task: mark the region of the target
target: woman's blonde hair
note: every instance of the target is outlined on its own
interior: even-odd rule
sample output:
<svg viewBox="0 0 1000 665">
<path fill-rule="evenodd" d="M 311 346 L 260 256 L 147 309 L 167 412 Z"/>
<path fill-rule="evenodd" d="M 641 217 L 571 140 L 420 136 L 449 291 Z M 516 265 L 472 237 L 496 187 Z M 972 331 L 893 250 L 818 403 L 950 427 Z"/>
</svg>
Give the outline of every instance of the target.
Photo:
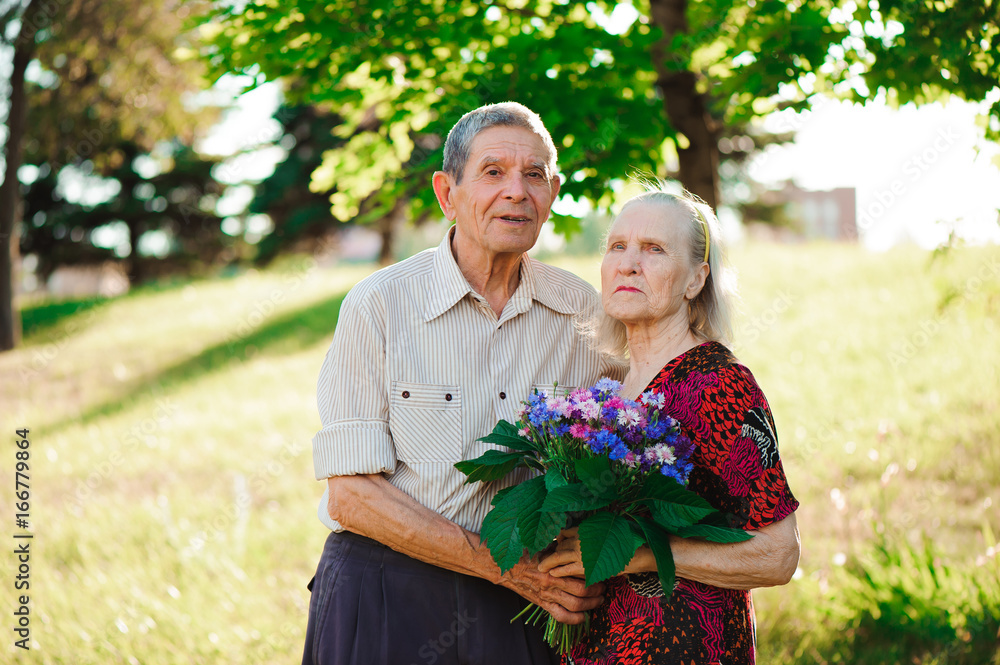
<svg viewBox="0 0 1000 665">
<path fill-rule="evenodd" d="M 718 341 L 728 346 L 732 340 L 732 319 L 735 296 L 734 284 L 729 277 L 720 225 L 714 211 L 698 197 L 683 189 L 676 193 L 668 191 L 666 183 L 658 183 L 653 188 L 628 200 L 621 209 L 615 219 L 631 206 L 641 204 L 652 204 L 680 212 L 679 217 L 686 226 L 691 266 L 696 267 L 702 263 L 707 253 L 709 272 L 702 290 L 689 302 L 690 328 L 696 337 L 705 341 Z M 603 307 L 598 307 L 596 312 L 581 325 L 582 331 L 591 338 L 596 349 L 612 357 L 625 358 L 629 355 L 625 324 L 605 314 Z M 602 251 L 606 251 L 606 233 Z"/>
</svg>

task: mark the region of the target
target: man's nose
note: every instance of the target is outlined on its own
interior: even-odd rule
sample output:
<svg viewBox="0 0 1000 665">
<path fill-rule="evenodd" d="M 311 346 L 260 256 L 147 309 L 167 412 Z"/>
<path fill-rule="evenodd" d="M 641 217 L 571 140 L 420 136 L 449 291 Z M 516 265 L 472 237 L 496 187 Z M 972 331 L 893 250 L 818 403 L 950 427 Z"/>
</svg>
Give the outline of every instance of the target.
<svg viewBox="0 0 1000 665">
<path fill-rule="evenodd" d="M 523 179 L 524 177 L 521 173 L 515 172 L 508 177 L 505 188 L 504 197 L 513 201 L 520 201 L 526 198 L 526 190 Z"/>
</svg>

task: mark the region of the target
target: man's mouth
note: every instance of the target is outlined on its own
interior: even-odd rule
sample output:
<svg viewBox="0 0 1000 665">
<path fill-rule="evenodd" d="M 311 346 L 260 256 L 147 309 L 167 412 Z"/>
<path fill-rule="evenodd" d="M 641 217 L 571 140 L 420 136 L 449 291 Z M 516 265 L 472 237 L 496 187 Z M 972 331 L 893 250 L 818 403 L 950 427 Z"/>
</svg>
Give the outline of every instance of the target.
<svg viewBox="0 0 1000 665">
<path fill-rule="evenodd" d="M 630 292 L 639 292 L 639 289 L 629 286 L 620 286 L 616 288 L 615 292 L 625 291 Z"/>
<path fill-rule="evenodd" d="M 503 215 L 499 218 L 508 222 L 522 223 L 530 221 L 530 217 L 519 215 Z"/>
</svg>

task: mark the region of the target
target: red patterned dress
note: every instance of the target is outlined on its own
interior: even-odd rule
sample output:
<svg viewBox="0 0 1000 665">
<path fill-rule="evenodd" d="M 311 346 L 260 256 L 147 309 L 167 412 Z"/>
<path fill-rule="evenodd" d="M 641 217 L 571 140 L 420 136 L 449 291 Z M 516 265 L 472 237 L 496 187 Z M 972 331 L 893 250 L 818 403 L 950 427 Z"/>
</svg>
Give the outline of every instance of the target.
<svg viewBox="0 0 1000 665">
<path fill-rule="evenodd" d="M 666 396 L 664 411 L 680 421 L 682 429 L 696 445 L 689 487 L 718 509 L 731 514 L 731 526 L 754 530 L 784 519 L 799 506 L 788 487 L 778 452 L 774 423 L 766 399 L 749 370 L 721 343 L 705 342 L 668 362 L 646 389 Z M 617 576 L 607 582 L 606 603 L 592 612 L 589 637 L 562 661 L 568 665 L 712 664 L 743 665 L 755 663 L 754 613 L 750 591 L 723 589 L 679 577 L 669 601 L 662 593 L 656 572 Z"/>
</svg>

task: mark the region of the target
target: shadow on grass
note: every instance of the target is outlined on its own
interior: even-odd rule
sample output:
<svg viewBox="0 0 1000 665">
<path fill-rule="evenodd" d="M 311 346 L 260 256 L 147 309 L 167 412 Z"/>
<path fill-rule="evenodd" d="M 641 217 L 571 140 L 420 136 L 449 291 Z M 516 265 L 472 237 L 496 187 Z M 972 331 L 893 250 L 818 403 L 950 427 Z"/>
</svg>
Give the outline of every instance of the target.
<svg viewBox="0 0 1000 665">
<path fill-rule="evenodd" d="M 259 356 L 267 356 L 291 354 L 310 347 L 325 338 L 332 338 L 345 292 L 321 301 L 275 317 L 248 331 L 235 326 L 225 340 L 184 361 L 167 368 L 154 375 L 148 376 L 128 387 L 128 397 L 119 398 L 88 408 L 79 415 L 53 423 L 50 431 L 57 431 L 73 424 L 87 424 L 96 418 L 110 416 L 125 410 L 141 400 L 195 380 L 231 365 L 253 360 Z"/>
<path fill-rule="evenodd" d="M 96 307 L 113 300 L 113 298 L 96 296 L 79 299 L 50 302 L 45 302 L 34 305 L 26 305 L 20 312 L 23 336 L 26 340 L 37 337 L 52 330 L 76 316 Z"/>
</svg>

